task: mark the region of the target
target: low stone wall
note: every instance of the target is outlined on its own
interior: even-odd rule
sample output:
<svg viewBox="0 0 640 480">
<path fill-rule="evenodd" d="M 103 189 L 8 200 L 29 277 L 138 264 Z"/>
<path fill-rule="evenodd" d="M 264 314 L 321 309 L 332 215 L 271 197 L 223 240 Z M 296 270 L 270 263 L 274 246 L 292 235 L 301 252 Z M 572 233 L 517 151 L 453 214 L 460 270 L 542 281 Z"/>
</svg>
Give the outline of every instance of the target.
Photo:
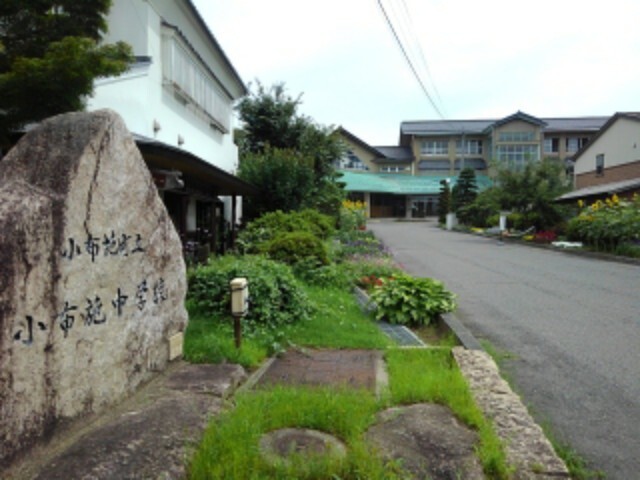
<svg viewBox="0 0 640 480">
<path fill-rule="evenodd" d="M 513 476 L 515 480 L 569 478 L 569 473 L 565 464 L 556 454 L 550 442 L 528 412 L 518 395 L 513 392 L 507 382 L 501 377 L 497 366 L 493 360 L 486 352 L 478 350 L 468 350 L 462 347 L 455 347 L 452 351 L 461 371 L 469 383 L 472 393 L 477 404 L 487 418 L 492 421 L 499 437 L 504 441 L 508 462 L 517 468 Z"/>
</svg>

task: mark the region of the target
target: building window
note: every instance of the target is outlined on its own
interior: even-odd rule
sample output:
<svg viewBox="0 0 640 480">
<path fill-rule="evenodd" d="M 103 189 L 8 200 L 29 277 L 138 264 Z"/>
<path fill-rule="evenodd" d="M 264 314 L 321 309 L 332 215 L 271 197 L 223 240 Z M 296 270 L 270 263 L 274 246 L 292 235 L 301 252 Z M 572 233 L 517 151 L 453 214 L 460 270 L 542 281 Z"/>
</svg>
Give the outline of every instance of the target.
<svg viewBox="0 0 640 480">
<path fill-rule="evenodd" d="M 511 169 L 520 170 L 523 168 L 526 163 L 534 161 L 539 161 L 539 149 L 537 145 L 498 145 L 496 148 L 496 154 L 498 161 L 506 163 Z"/>
<path fill-rule="evenodd" d="M 559 138 L 555 137 L 544 138 L 544 152 L 547 153 L 558 153 L 559 151 Z"/>
<path fill-rule="evenodd" d="M 338 160 L 336 165 L 338 169 L 361 170 L 369 170 L 369 167 L 354 153 L 349 149 L 342 158 Z"/>
<path fill-rule="evenodd" d="M 448 141 L 423 141 L 421 147 L 421 154 L 426 155 L 448 155 Z"/>
<path fill-rule="evenodd" d="M 163 83 L 173 90 L 174 94 L 179 101 L 203 118 L 213 127 L 225 133 L 229 133 L 232 113 L 232 99 L 224 93 L 212 74 L 187 44 L 177 29 L 173 28 L 165 28 L 162 37 L 162 59 Z"/>
<path fill-rule="evenodd" d="M 589 139 L 586 137 L 567 137 L 566 140 L 566 148 L 567 152 L 572 153 L 576 152 L 582 148 L 588 143 Z"/>
<path fill-rule="evenodd" d="M 599 154 L 597 155 L 596 156 L 596 175 L 599 176 L 603 176 L 604 174 L 604 166 L 605 158 L 604 154 Z"/>
<path fill-rule="evenodd" d="M 407 166 L 390 166 L 386 165 L 388 166 L 381 166 L 380 168 L 380 172 L 385 173 L 397 173 L 402 172 L 407 170 Z"/>
<path fill-rule="evenodd" d="M 499 142 L 504 142 L 508 143 L 517 142 L 531 142 L 535 141 L 535 136 L 533 131 L 528 132 L 499 132 Z"/>
<path fill-rule="evenodd" d="M 462 140 L 458 140 L 456 143 L 456 151 L 457 155 L 482 155 L 482 140 L 468 140 L 464 141 L 464 145 Z"/>
</svg>

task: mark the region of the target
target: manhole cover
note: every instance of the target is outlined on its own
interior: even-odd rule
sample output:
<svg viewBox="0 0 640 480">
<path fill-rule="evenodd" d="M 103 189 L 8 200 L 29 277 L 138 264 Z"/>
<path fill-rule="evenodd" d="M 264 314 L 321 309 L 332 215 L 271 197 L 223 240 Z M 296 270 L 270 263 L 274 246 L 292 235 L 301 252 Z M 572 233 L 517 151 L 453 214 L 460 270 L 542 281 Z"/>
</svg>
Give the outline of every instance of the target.
<svg viewBox="0 0 640 480">
<path fill-rule="evenodd" d="M 260 441 L 260 449 L 265 458 L 271 462 L 286 461 L 290 455 L 294 454 L 305 455 L 329 455 L 337 457 L 344 457 L 346 454 L 346 448 L 343 442 L 331 435 L 317 430 L 294 428 L 286 428 L 267 433 L 263 435 Z"/>
</svg>

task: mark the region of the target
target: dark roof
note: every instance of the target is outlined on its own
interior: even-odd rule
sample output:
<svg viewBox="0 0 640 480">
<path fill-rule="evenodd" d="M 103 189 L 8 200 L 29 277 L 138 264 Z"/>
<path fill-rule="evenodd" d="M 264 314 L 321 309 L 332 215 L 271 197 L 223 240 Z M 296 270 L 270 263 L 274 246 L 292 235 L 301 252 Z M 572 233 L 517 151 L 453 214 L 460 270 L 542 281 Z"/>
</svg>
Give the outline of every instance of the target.
<svg viewBox="0 0 640 480">
<path fill-rule="evenodd" d="M 411 148 L 402 146 L 375 146 L 374 149 L 380 153 L 382 157 L 381 161 L 390 162 L 388 161 L 403 162 L 409 162 L 413 161 L 413 153 Z"/>
<path fill-rule="evenodd" d="M 343 136 L 352 142 L 358 145 L 362 148 L 368 151 L 376 157 L 384 156 L 383 154 L 375 148 L 371 146 L 367 143 L 341 126 L 336 129 L 335 133 L 337 133 Z"/>
<path fill-rule="evenodd" d="M 596 132 L 612 117 L 608 116 L 592 116 L 590 117 L 562 118 L 553 118 L 545 119 L 547 125 L 543 130 L 550 133 L 557 131 L 559 132 L 578 131 L 589 131 Z"/>
<path fill-rule="evenodd" d="M 569 192 L 557 198 L 556 201 L 561 202 L 592 197 L 609 196 L 615 193 L 625 192 L 640 189 L 640 178 L 634 178 L 621 181 L 598 185 L 583 188 Z"/>
<path fill-rule="evenodd" d="M 446 120 L 406 121 L 401 123 L 401 136 L 412 135 L 429 136 L 452 135 L 458 135 L 463 132 L 468 135 L 482 135 L 491 126 L 506 123 L 506 119 L 514 120 L 517 113 L 503 119 L 456 120 Z M 611 118 L 607 116 L 574 117 L 558 118 L 536 118 L 520 112 L 519 118 L 524 120 L 524 116 L 537 120 L 543 128 L 543 132 L 586 131 L 597 131 Z"/>
<path fill-rule="evenodd" d="M 496 120 L 435 120 L 433 121 L 405 121 L 401 123 L 401 134 L 406 135 L 436 135 L 458 133 L 464 132 L 468 134 L 480 134 L 490 125 Z"/>
<path fill-rule="evenodd" d="M 181 171 L 185 180 L 208 185 L 214 195 L 256 195 L 260 193 L 258 188 L 215 166 L 207 162 L 201 158 L 187 151 L 142 135 L 133 134 L 134 140 L 150 168 L 154 168 L 170 170 L 176 170 Z"/>
<path fill-rule="evenodd" d="M 538 118 L 520 111 L 513 114 L 496 121 L 489 127 L 497 127 L 506 124 L 515 120 L 519 120 L 539 126 L 544 127 L 546 124 L 546 122 Z"/>
</svg>

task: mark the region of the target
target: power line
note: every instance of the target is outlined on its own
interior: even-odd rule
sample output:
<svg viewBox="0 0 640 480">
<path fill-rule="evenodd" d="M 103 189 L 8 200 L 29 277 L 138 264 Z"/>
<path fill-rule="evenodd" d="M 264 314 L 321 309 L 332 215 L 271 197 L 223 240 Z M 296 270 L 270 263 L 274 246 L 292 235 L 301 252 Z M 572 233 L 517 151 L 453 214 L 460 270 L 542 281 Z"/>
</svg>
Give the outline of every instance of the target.
<svg viewBox="0 0 640 480">
<path fill-rule="evenodd" d="M 429 67 L 420 41 L 416 33 L 410 12 L 406 2 L 406 0 L 401 0 L 405 19 L 414 44 L 417 45 L 418 56 L 430 82 L 436 97 L 444 111 L 442 99 L 436 85 L 436 83 L 432 75 Z"/>
<path fill-rule="evenodd" d="M 378 0 L 378 4 L 393 35 L 401 51 L 413 74 L 430 103 L 441 119 L 445 119 L 443 115 L 430 94 L 416 70 L 408 54 L 391 21 L 381 0 Z"/>
</svg>

